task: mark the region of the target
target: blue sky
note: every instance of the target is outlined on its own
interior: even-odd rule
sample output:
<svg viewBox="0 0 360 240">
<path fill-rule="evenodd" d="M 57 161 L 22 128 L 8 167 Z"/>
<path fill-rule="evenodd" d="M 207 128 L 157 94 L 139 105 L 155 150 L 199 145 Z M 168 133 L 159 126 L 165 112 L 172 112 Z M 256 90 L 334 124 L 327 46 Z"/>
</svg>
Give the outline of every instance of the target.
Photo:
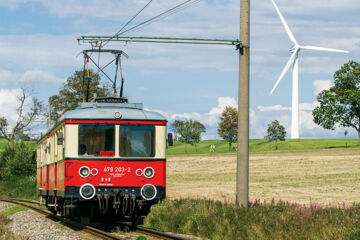
<svg viewBox="0 0 360 240">
<path fill-rule="evenodd" d="M 82 50 L 90 47 L 86 44 L 78 45 L 76 38 L 82 35 L 111 35 L 118 31 L 124 23 L 148 2 L 147 0 L 119 0 L 109 1 L 90 0 L 84 1 L 0 0 L 0 108 L 2 113 L 9 118 L 10 122 L 15 120 L 16 95 L 21 87 L 32 88 L 36 96 L 46 102 L 48 97 L 56 93 L 65 79 L 82 66 L 82 57 L 77 54 Z M 161 111 L 169 120 L 191 118 L 203 122 L 208 128 L 204 138 L 211 139 L 217 138 L 216 129 L 219 114 L 226 105 L 237 105 L 238 55 L 233 47 L 168 45 L 163 44 L 111 43 L 107 47 L 124 50 L 131 58 L 123 61 L 124 74 L 126 79 L 125 92 L 132 102 L 143 102 L 147 109 Z M 334 1 L 324 1 L 296 0 L 292 1 L 278 0 L 276 1 L 298 42 L 303 45 L 311 45 L 348 50 L 348 54 L 302 51 L 300 55 L 300 137 L 343 137 L 344 128 L 333 131 L 324 130 L 313 123 L 311 111 L 316 105 L 316 93 L 331 86 L 333 73 L 349 60 L 359 61 L 358 57 L 360 52 L 359 4 L 354 0 Z M 269 93 L 290 55 L 288 50 L 292 45 L 270 0 L 252 0 L 251 5 L 251 58 L 250 137 L 255 138 L 263 138 L 266 133 L 266 125 L 277 118 L 285 127 L 290 137 L 291 111 L 291 69 L 271 97 Z M 239 38 L 239 1 L 205 0 L 171 16 L 133 32 L 128 35 L 143 36 L 198 37 L 235 39 Z M 133 23 L 138 23 L 174 6 L 183 0 L 154 0 L 149 6 Z M 350 128 L 348 137 L 357 137 L 356 132 Z M 105 63 L 106 55 L 100 59 Z"/>
</svg>

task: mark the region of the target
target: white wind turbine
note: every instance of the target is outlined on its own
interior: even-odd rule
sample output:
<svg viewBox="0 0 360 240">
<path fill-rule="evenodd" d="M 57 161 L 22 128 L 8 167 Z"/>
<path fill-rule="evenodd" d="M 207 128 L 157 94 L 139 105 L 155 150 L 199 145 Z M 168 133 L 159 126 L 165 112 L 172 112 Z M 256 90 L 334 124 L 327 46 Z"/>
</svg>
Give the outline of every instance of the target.
<svg viewBox="0 0 360 240">
<path fill-rule="evenodd" d="M 332 52 L 348 53 L 348 51 L 320 47 L 312 46 L 300 46 L 297 42 L 295 38 L 285 20 L 275 2 L 272 0 L 272 2 L 281 20 L 290 39 L 295 45 L 290 49 L 291 56 L 286 65 L 272 89 L 270 95 L 272 94 L 292 64 L 293 64 L 293 71 L 292 78 L 293 76 L 292 85 L 292 112 L 291 135 L 291 139 L 299 139 L 299 123 L 298 88 L 298 56 L 299 52 L 303 49 L 308 50 L 314 50 Z"/>
</svg>

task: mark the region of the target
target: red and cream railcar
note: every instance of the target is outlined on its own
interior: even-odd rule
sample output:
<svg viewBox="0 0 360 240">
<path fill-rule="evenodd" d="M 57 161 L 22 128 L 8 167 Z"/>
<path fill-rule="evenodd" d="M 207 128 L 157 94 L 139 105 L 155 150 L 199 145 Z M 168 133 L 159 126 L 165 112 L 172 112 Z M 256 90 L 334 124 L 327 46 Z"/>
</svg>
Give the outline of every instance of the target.
<svg viewBox="0 0 360 240">
<path fill-rule="evenodd" d="M 143 110 L 142 104 L 128 103 L 126 99 L 120 98 L 102 98 L 89 103 L 82 103 L 80 107 L 75 110 L 66 112 L 54 127 L 47 132 L 38 142 L 37 157 L 37 187 L 39 195 L 46 199 L 46 206 L 55 213 L 59 211 L 63 215 L 70 217 L 79 217 L 88 221 L 95 216 L 110 217 L 125 221 L 130 219 L 134 224 L 149 212 L 152 205 L 165 198 L 166 176 L 166 119 L 158 113 Z"/>
</svg>

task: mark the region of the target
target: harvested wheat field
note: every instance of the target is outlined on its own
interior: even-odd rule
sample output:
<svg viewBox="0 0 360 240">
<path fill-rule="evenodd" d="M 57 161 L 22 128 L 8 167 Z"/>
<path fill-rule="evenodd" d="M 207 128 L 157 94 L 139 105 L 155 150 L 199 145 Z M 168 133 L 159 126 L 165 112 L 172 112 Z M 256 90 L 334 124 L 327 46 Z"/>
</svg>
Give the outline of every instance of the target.
<svg viewBox="0 0 360 240">
<path fill-rule="evenodd" d="M 335 205 L 333 204 L 360 202 L 360 149 L 328 149 L 326 150 L 294 151 L 250 153 L 250 184 L 249 189 L 250 201 L 257 199 L 268 202 L 273 199 L 307 204 L 313 202 Z M 205 198 L 229 201 L 235 199 L 236 163 L 236 154 L 207 154 L 205 155 L 170 155 L 167 159 L 167 197 L 171 199 L 183 197 L 198 198 Z"/>
</svg>

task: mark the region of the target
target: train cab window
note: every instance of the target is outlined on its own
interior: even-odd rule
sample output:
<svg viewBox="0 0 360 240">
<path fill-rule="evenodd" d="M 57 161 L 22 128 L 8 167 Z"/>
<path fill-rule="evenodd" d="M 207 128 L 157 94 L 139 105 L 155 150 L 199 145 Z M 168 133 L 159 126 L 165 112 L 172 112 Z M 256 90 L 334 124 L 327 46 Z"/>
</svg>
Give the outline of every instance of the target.
<svg viewBox="0 0 360 240">
<path fill-rule="evenodd" d="M 94 124 L 90 125 L 82 124 L 79 127 L 79 139 L 78 154 L 82 156 L 91 156 L 110 157 L 115 155 L 115 125 L 108 125 Z"/>
<path fill-rule="evenodd" d="M 125 157 L 151 157 L 155 156 L 155 127 L 153 126 L 125 125 L 127 126 L 122 125 L 120 128 L 120 140 L 119 144 L 120 148 L 120 156 Z"/>
</svg>

